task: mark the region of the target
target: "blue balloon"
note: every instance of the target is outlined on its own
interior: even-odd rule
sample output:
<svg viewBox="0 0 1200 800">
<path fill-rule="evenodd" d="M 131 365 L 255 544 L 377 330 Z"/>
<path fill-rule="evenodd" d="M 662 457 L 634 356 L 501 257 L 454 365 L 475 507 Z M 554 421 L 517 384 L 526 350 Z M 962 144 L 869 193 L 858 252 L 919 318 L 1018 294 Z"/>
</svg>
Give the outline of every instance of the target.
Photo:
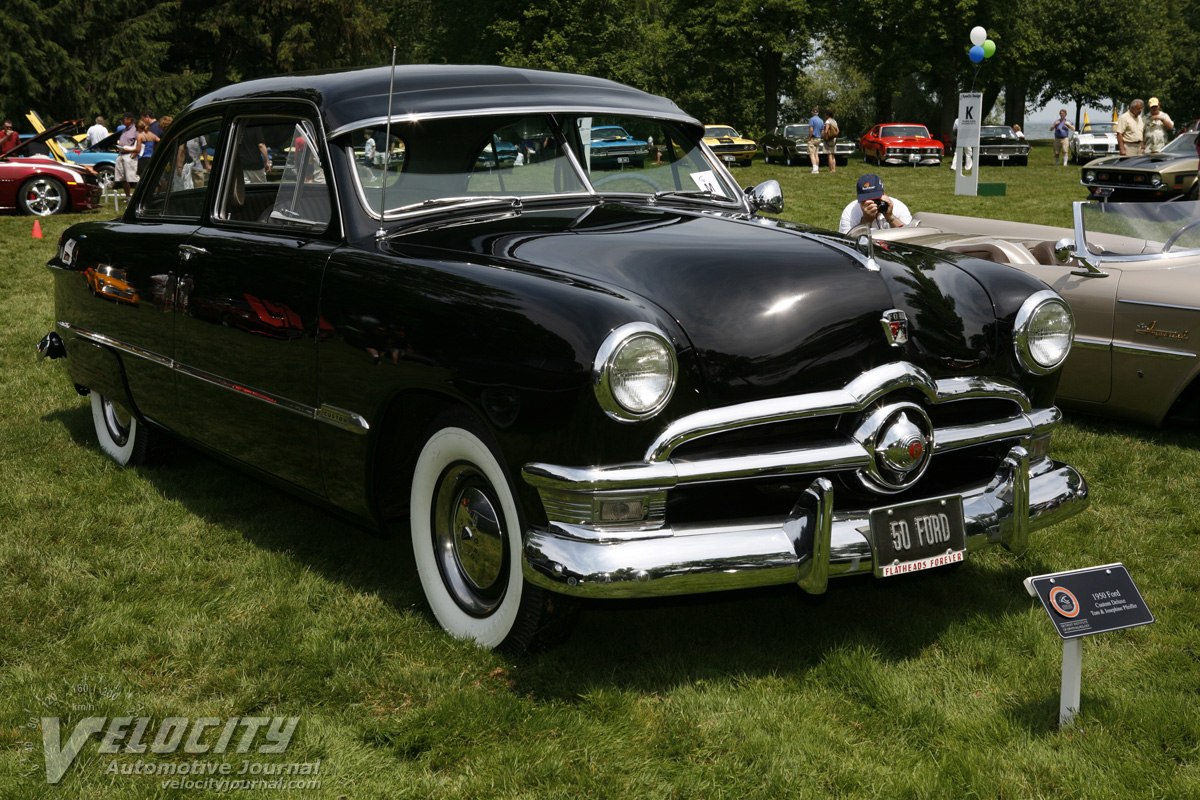
<svg viewBox="0 0 1200 800">
<path fill-rule="evenodd" d="M 978 45 L 970 47 L 969 53 L 969 57 L 972 62 L 977 64 L 982 62 L 985 57 L 985 51 L 983 47 Z"/>
</svg>

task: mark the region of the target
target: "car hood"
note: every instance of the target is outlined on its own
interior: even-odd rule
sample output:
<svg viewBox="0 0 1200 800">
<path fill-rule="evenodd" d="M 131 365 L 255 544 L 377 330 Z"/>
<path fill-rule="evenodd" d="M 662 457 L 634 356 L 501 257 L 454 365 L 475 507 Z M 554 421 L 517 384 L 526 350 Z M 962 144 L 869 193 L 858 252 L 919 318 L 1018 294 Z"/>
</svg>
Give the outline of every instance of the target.
<svg viewBox="0 0 1200 800">
<path fill-rule="evenodd" d="M 726 136 L 714 137 L 707 136 L 702 138 L 710 147 L 715 144 L 734 144 L 749 145 L 754 144 L 754 141 L 741 137 L 730 137 Z"/>
<path fill-rule="evenodd" d="M 1128 156 L 1115 156 L 1091 162 L 1087 165 L 1090 170 L 1098 166 L 1118 169 L 1159 171 L 1165 167 L 1176 168 L 1184 166 L 1188 160 L 1192 162 L 1192 169 L 1196 168 L 1198 160 L 1195 154 L 1154 153 Z"/>
<path fill-rule="evenodd" d="M 398 254 L 438 258 L 455 249 L 459 258 L 488 261 L 499 267 L 531 271 L 655 305 L 679 323 L 695 359 L 715 405 L 843 386 L 849 376 L 890 361 L 909 359 L 936 375 L 993 371 L 996 312 L 977 278 L 928 250 L 900 259 L 881 249 L 875 251 L 882 271 L 870 271 L 847 250 L 848 241 L 835 235 L 768 220 L 608 204 L 596 208 L 524 213 L 517 217 L 420 231 L 393 237 L 389 246 Z M 881 318 L 890 308 L 905 311 L 912 341 L 907 348 L 889 345 Z"/>
<path fill-rule="evenodd" d="M 3 158 L 13 157 L 22 158 L 29 158 L 27 154 L 31 145 L 47 141 L 68 130 L 78 125 L 78 120 L 69 120 L 49 128 L 22 142 L 11 150 L 4 154 Z M 37 158 L 45 158 L 43 155 Z"/>
</svg>

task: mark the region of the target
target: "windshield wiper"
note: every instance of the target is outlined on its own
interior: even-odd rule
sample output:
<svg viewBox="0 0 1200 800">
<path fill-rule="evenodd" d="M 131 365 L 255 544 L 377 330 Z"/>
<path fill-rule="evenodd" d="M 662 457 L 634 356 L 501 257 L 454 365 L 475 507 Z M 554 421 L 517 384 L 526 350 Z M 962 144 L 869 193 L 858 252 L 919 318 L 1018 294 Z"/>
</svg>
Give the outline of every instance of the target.
<svg viewBox="0 0 1200 800">
<path fill-rule="evenodd" d="M 654 199 L 669 198 L 701 199 L 714 200 L 724 200 L 728 201 L 730 198 L 723 194 L 717 194 L 710 190 L 705 189 L 703 190 L 665 190 L 659 191 L 654 194 Z"/>
<path fill-rule="evenodd" d="M 472 203 L 509 203 L 515 208 L 520 208 L 522 201 L 521 197 L 514 195 L 491 196 L 483 195 L 467 196 L 434 198 L 388 210 L 386 213 L 402 213 L 414 210 L 444 206 Z"/>
</svg>

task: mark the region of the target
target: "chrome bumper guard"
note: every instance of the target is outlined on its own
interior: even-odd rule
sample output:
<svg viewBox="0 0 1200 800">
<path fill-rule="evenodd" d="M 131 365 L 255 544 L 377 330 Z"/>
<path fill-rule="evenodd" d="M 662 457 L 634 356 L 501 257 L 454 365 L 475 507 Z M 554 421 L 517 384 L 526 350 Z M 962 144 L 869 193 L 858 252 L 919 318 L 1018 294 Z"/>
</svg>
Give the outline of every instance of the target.
<svg viewBox="0 0 1200 800">
<path fill-rule="evenodd" d="M 684 594 L 792 583 L 815 595 L 825 591 L 829 577 L 876 573 L 868 511 L 836 512 L 832 484 L 822 477 L 811 484 L 786 518 L 746 521 L 725 525 L 676 527 L 657 531 L 657 538 L 610 541 L 585 540 L 538 528 L 527 532 L 524 553 L 524 575 L 529 582 L 553 591 L 585 597 L 622 598 Z M 1024 447 L 1013 447 L 992 480 L 961 493 L 968 553 L 1001 543 L 1018 553 L 1026 548 L 1030 532 L 1056 523 L 1084 510 L 1089 502 L 1086 482 L 1073 467 L 1043 457 L 1032 464 Z"/>
</svg>

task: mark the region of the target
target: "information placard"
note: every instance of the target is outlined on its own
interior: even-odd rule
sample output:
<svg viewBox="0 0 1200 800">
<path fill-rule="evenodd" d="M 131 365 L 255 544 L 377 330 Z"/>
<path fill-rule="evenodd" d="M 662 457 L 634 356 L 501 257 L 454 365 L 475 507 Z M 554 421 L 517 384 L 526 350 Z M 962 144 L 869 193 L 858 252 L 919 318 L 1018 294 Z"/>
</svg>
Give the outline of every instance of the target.
<svg viewBox="0 0 1200 800">
<path fill-rule="evenodd" d="M 1066 572 L 1035 576 L 1025 580 L 1027 590 L 1038 597 L 1062 639 L 1072 639 L 1104 632 L 1153 623 L 1154 618 L 1124 565 L 1118 563 Z"/>
</svg>

